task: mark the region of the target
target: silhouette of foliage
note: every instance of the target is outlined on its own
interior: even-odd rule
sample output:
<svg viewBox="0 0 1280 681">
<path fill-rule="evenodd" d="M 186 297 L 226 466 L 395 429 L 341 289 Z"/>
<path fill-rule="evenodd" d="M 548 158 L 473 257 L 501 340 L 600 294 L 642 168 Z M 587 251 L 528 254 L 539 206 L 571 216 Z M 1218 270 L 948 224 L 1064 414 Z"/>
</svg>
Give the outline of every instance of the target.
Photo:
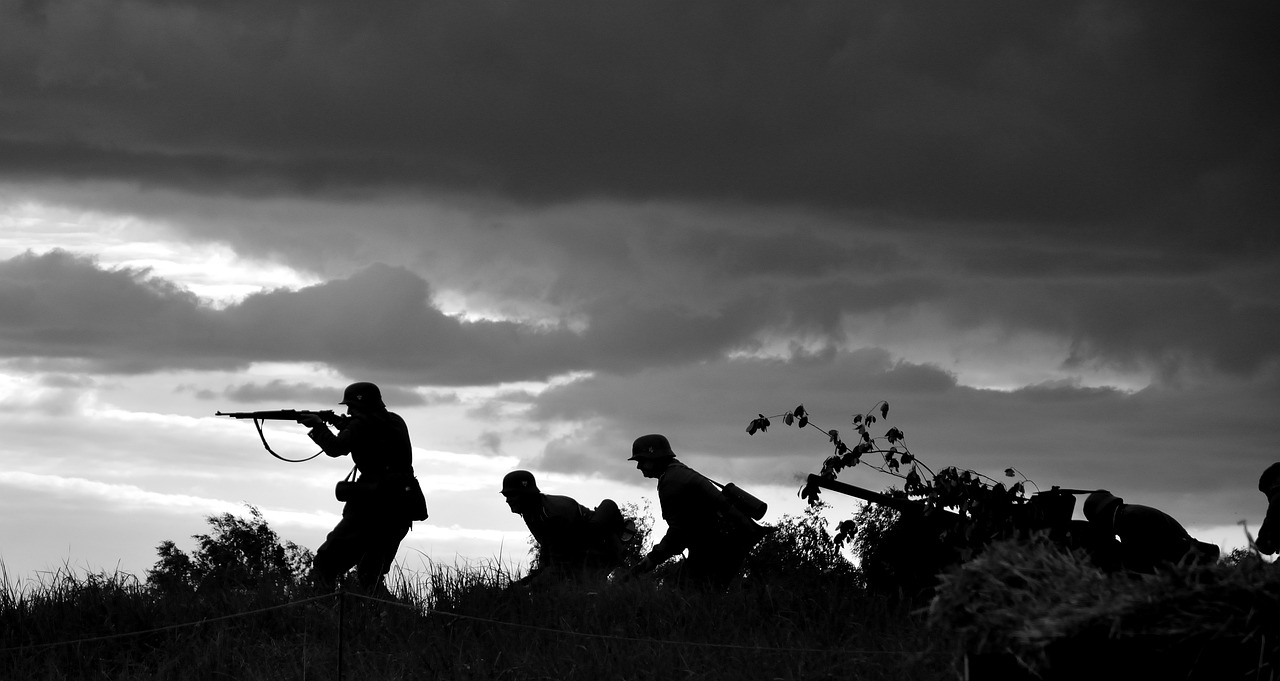
<svg viewBox="0 0 1280 681">
<path fill-rule="evenodd" d="M 251 516 L 247 520 L 227 513 L 207 517 L 211 533 L 192 535 L 198 546 L 192 554 L 187 554 L 170 541 L 163 541 L 157 548 L 159 559 L 147 575 L 148 586 L 163 591 L 231 588 L 250 589 L 298 587 L 302 585 L 313 558 L 311 551 L 290 541 L 282 542 L 276 532 L 272 530 L 256 507 L 247 505 Z"/>
<path fill-rule="evenodd" d="M 800 517 L 786 515 L 774 526 L 776 530 L 768 534 L 753 548 L 745 563 L 743 575 L 750 579 L 757 579 L 834 577 L 853 578 L 857 577 L 857 568 L 841 553 L 840 546 L 831 536 L 827 529 L 828 522 L 821 512 L 827 509 L 826 504 L 819 503 L 807 507 Z"/>
<path fill-rule="evenodd" d="M 640 562 L 651 549 L 653 541 L 652 534 L 654 521 L 649 500 L 644 498 L 642 505 L 634 502 L 626 502 L 621 506 L 624 522 L 629 523 L 628 527 L 633 531 L 631 539 L 623 542 L 624 556 L 624 564 L 629 566 Z"/>
<path fill-rule="evenodd" d="M 839 523 L 835 537 L 838 545 L 851 541 L 869 586 L 882 582 L 912 589 L 930 583 L 934 574 L 949 561 L 968 558 L 996 538 L 1007 536 L 1032 528 L 1044 527 L 1061 517 L 1061 495 L 1044 495 L 1036 504 L 1026 492 L 1026 484 L 1035 485 L 1013 467 L 1004 471 L 1006 478 L 1021 477 L 1010 485 L 975 471 L 949 467 L 935 471 L 908 447 L 905 432 L 899 427 L 886 427 L 877 435 L 877 424 L 889 420 L 889 402 L 879 401 L 868 412 L 852 414 L 849 443 L 838 429 L 825 429 L 814 423 L 803 403 L 790 411 L 770 416 L 759 414 L 747 427 L 748 434 L 763 433 L 778 419 L 786 426 L 812 428 L 822 433 L 831 448 L 818 473 L 819 480 L 836 480 L 842 471 L 860 465 L 897 479 L 900 486 L 890 486 L 882 493 L 912 507 L 913 513 L 905 514 L 871 503 L 850 520 Z M 797 493 L 811 505 L 820 504 L 822 487 L 811 477 Z"/>
</svg>

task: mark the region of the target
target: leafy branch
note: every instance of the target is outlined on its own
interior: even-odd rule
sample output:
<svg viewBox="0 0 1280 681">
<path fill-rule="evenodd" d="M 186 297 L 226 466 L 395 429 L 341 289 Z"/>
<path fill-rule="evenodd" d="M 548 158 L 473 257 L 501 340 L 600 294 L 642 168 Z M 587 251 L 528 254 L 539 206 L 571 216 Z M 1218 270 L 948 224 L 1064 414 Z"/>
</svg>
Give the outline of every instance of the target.
<svg viewBox="0 0 1280 681">
<path fill-rule="evenodd" d="M 921 500 L 931 507 L 958 509 L 962 517 L 967 517 L 974 511 L 1020 503 L 1026 500 L 1024 483 L 1035 484 L 1014 468 L 1005 469 L 1006 477 L 1022 476 L 1022 480 L 1008 486 L 992 477 L 971 470 L 946 467 L 936 472 L 912 452 L 906 443 L 905 434 L 899 427 L 890 427 L 881 435 L 873 435 L 872 429 L 877 423 L 888 419 L 889 403 L 882 400 L 875 404 L 866 412 L 853 415 L 851 424 L 855 437 L 853 446 L 846 443 L 837 429 L 825 429 L 812 422 L 809 413 L 802 404 L 792 410 L 772 416 L 758 415 L 746 428 L 747 433 L 766 432 L 775 419 L 781 419 L 786 426 L 811 427 L 824 434 L 833 451 L 823 462 L 819 477 L 834 480 L 845 469 L 860 465 L 903 480 L 902 490 L 891 489 L 887 492 L 894 496 Z M 820 487 L 807 483 L 797 494 L 812 504 L 819 503 Z"/>
</svg>

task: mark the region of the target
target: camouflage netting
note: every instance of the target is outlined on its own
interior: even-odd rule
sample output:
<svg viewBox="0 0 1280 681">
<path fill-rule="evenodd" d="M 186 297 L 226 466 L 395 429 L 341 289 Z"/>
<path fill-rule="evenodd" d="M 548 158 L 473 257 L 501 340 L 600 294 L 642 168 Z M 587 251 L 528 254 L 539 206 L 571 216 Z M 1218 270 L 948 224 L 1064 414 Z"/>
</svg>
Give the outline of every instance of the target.
<svg viewBox="0 0 1280 681">
<path fill-rule="evenodd" d="M 1047 543 L 1007 542 L 994 545 L 979 557 L 944 574 L 928 611 L 930 625 L 957 642 L 956 659 L 971 678 L 1008 678 L 1015 675 L 1045 678 L 1280 678 L 1280 567 L 1252 557 L 1233 563 L 1173 568 L 1155 575 L 1107 575 L 1096 569 L 1081 555 L 1068 553 Z"/>
</svg>

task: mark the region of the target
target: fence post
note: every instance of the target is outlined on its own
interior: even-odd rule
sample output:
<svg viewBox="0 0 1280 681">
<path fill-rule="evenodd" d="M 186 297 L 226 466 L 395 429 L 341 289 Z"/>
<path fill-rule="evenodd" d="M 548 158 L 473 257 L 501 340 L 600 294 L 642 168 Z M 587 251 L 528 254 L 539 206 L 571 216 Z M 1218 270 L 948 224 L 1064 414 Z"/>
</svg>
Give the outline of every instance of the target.
<svg viewBox="0 0 1280 681">
<path fill-rule="evenodd" d="M 339 606 L 338 612 L 337 655 L 337 681 L 342 681 L 343 677 L 343 658 L 344 640 L 343 631 L 345 608 L 345 589 L 340 588 L 338 592 Z"/>
</svg>

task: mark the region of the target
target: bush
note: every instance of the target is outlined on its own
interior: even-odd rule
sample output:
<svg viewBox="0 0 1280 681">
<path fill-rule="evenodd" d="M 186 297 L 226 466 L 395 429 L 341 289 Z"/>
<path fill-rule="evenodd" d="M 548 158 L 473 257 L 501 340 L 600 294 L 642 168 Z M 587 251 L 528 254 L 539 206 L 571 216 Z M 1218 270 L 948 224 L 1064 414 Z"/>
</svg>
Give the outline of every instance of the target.
<svg viewBox="0 0 1280 681">
<path fill-rule="evenodd" d="M 270 528 L 258 509 L 248 504 L 250 519 L 235 517 L 229 513 L 207 517 L 212 533 L 193 535 L 198 547 L 191 556 L 177 548 L 174 542 L 165 540 L 157 548 L 159 559 L 151 570 L 147 571 L 147 584 L 158 591 L 225 589 L 289 589 L 303 586 L 313 558 L 311 551 L 290 541 L 282 543 L 276 532 Z"/>
<path fill-rule="evenodd" d="M 775 526 L 775 531 L 764 537 L 753 549 L 746 560 L 744 574 L 748 579 L 801 578 L 826 577 L 858 581 L 858 569 L 842 555 L 839 544 L 828 533 L 826 520 L 821 514 L 827 505 L 820 503 L 806 507 L 801 517 L 786 515 Z"/>
</svg>

